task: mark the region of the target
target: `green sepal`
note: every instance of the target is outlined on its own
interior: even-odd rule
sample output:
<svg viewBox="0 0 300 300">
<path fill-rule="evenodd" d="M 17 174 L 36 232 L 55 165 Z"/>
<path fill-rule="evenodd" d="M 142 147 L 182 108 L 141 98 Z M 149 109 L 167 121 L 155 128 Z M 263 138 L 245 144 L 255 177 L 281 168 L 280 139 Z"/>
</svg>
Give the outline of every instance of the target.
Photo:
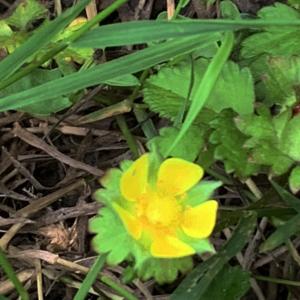
<svg viewBox="0 0 300 300">
<path fill-rule="evenodd" d="M 137 270 L 137 273 L 140 278 L 144 280 L 147 280 L 153 277 L 160 284 L 173 282 L 177 277 L 179 272 L 183 274 L 192 269 L 193 265 L 192 257 L 184 257 L 182 258 L 172 259 L 168 259 L 150 258 L 143 263 Z"/>
<path fill-rule="evenodd" d="M 218 181 L 201 181 L 200 183 L 195 186 L 190 190 L 187 193 L 187 197 L 185 201 L 186 204 L 191 206 L 195 206 L 200 204 L 210 199 L 210 198 L 215 190 L 222 185 L 222 182 Z"/>
</svg>

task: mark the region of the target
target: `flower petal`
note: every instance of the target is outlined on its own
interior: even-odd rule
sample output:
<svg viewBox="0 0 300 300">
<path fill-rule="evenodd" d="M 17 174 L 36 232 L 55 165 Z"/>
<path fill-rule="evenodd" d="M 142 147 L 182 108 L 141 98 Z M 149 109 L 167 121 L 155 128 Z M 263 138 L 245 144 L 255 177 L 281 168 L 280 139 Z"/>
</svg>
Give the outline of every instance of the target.
<svg viewBox="0 0 300 300">
<path fill-rule="evenodd" d="M 164 161 L 161 165 L 158 172 L 157 187 L 159 191 L 165 194 L 174 196 L 182 194 L 188 190 L 192 187 L 202 178 L 203 174 L 203 170 L 199 165 L 185 161 L 186 160 L 175 158 L 171 158 Z"/>
<path fill-rule="evenodd" d="M 149 154 L 144 154 L 131 165 L 127 171 L 125 171 L 121 178 L 120 187 L 122 195 L 129 201 L 135 201 L 138 196 L 145 191 L 147 185 L 147 181 L 149 165 Z"/>
<path fill-rule="evenodd" d="M 129 234 L 135 239 L 138 240 L 141 236 L 142 232 L 142 228 L 140 223 L 138 219 L 134 216 L 132 215 L 126 210 L 117 204 L 115 203 L 114 202 L 113 206 L 116 211 L 120 217 Z"/>
<path fill-rule="evenodd" d="M 213 200 L 209 200 L 199 205 L 194 207 L 190 207 L 185 210 L 183 216 L 183 221 L 181 225 L 184 233 L 191 237 L 200 239 L 208 237 L 212 232 L 216 222 L 217 211 L 218 205 L 217 201 Z"/>
<path fill-rule="evenodd" d="M 154 257 L 167 258 L 177 258 L 194 254 L 196 252 L 195 251 L 192 247 L 178 239 L 177 237 L 165 235 L 160 235 L 153 239 L 154 240 L 152 244 L 150 249 L 151 253 Z"/>
</svg>

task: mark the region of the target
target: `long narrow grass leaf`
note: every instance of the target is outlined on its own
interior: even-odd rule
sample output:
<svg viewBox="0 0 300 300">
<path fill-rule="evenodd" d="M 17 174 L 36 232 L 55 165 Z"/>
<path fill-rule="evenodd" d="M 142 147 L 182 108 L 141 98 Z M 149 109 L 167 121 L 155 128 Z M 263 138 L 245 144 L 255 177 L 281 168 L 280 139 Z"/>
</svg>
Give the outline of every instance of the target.
<svg viewBox="0 0 300 300">
<path fill-rule="evenodd" d="M 102 48 L 112 46 L 119 46 L 124 45 L 146 43 L 162 39 L 170 38 L 174 38 L 182 36 L 197 35 L 201 33 L 233 31 L 248 28 L 264 28 L 270 26 L 300 26 L 300 20 L 191 20 L 169 21 L 152 21 L 134 21 L 112 24 L 99 27 L 88 32 L 75 41 L 73 45 L 77 47 L 87 47 Z"/>
<path fill-rule="evenodd" d="M 196 37 L 192 37 L 173 40 L 153 46 L 129 55 L 125 56 L 78 73 L 72 74 L 61 79 L 51 81 L 47 83 L 31 89 L 12 95 L 5 97 L 0 100 L 0 111 L 5 111 L 11 109 L 17 109 L 27 105 L 52 99 L 61 95 L 65 95 L 96 84 L 124 75 L 140 71 L 162 62 L 170 59 L 175 56 L 190 52 L 199 47 L 204 47 L 209 44 L 220 39 L 220 34 L 203 34 Z"/>
<path fill-rule="evenodd" d="M 256 214 L 250 213 L 244 215 L 235 231 L 230 239 L 222 248 L 218 253 L 198 266 L 187 276 L 175 290 L 170 299 L 173 300 L 180 300 L 185 299 L 196 300 L 201 299 L 201 297 L 206 292 L 214 278 L 217 276 L 227 262 L 240 251 L 242 250 L 251 234 L 256 224 Z"/>
<path fill-rule="evenodd" d="M 211 93 L 222 69 L 229 56 L 232 49 L 234 38 L 233 33 L 230 32 L 225 34 L 224 40 L 221 46 L 209 65 L 203 77 L 199 86 L 198 86 L 189 109 L 185 120 L 175 140 L 167 152 L 166 155 L 167 157 L 172 150 L 173 150 L 188 130 L 207 100 Z"/>
<path fill-rule="evenodd" d="M 49 43 L 54 36 L 55 36 L 75 18 L 84 8 L 91 0 L 81 0 L 77 5 L 70 9 L 69 9 L 54 20 L 48 23 L 43 25 L 26 41 L 10 55 L 0 62 L 0 81 L 6 78 L 17 70 L 37 51 L 42 47 Z"/>
<path fill-rule="evenodd" d="M 29 295 L 25 288 L 22 285 L 15 273 L 10 263 L 6 257 L 5 254 L 1 248 L 0 249 L 0 265 L 3 270 L 8 278 L 14 286 L 16 290 L 20 296 L 21 300 L 29 300 Z"/>
<path fill-rule="evenodd" d="M 88 294 L 89 291 L 97 277 L 103 267 L 105 263 L 106 257 L 106 255 L 99 255 L 91 268 L 88 273 L 77 292 L 74 298 L 74 300 L 84 300 Z"/>
</svg>

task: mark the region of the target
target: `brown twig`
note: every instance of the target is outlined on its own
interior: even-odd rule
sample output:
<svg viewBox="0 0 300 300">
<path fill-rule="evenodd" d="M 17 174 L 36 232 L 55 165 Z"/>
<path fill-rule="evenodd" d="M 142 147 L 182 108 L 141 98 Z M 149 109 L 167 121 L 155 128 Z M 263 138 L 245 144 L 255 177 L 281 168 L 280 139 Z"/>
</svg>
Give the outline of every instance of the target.
<svg viewBox="0 0 300 300">
<path fill-rule="evenodd" d="M 84 163 L 73 159 L 57 150 L 54 146 L 49 145 L 41 139 L 27 131 L 22 128 L 21 127 L 17 122 L 16 125 L 13 131 L 15 135 L 19 137 L 20 139 L 34 147 L 35 147 L 42 150 L 54 158 L 76 169 L 80 169 L 85 171 L 96 176 L 97 176 L 101 177 L 104 173 L 103 171 L 97 168 L 96 168 Z"/>
</svg>

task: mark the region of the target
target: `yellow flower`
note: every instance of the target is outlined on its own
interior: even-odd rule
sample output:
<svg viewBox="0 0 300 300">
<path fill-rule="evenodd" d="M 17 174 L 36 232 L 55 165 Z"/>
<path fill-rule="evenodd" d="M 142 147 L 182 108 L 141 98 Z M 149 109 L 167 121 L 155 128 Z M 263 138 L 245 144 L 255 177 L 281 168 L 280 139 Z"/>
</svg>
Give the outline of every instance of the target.
<svg viewBox="0 0 300 300">
<path fill-rule="evenodd" d="M 149 154 L 144 154 L 130 166 L 128 170 L 124 172 L 121 178 L 120 187 L 121 193 L 124 199 L 120 204 L 114 203 L 113 206 L 123 223 L 129 234 L 137 241 L 149 248 L 150 253 L 153 257 L 166 258 L 176 258 L 191 255 L 195 253 L 194 248 L 180 238 L 184 235 L 190 238 L 197 239 L 205 239 L 211 234 L 215 225 L 218 203 L 214 200 L 210 200 L 195 206 L 190 206 L 187 202 L 187 192 L 200 181 L 203 175 L 203 169 L 197 165 L 178 158 L 171 158 L 164 161 L 158 168 L 155 184 L 150 184 L 148 179 L 149 171 Z"/>
</svg>

